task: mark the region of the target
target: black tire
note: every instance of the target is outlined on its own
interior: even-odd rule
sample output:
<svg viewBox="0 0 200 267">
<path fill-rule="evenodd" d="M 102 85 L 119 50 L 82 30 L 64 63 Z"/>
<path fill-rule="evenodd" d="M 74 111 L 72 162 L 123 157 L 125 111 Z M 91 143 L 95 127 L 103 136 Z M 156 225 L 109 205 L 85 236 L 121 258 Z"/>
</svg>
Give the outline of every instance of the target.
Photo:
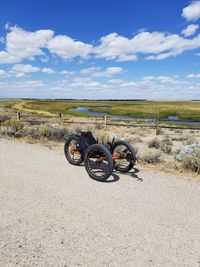
<svg viewBox="0 0 200 267">
<path fill-rule="evenodd" d="M 80 143 L 80 141 L 78 137 L 74 135 L 70 135 L 65 142 L 64 147 L 64 153 L 66 158 L 70 164 L 78 166 L 79 165 L 83 162 L 83 157 L 81 151 L 78 150 Z M 74 151 L 73 154 L 70 150 L 70 145 L 75 146 L 77 150 L 76 149 L 76 153 Z M 73 156 L 76 154 L 76 158 Z"/>
<path fill-rule="evenodd" d="M 125 173 L 129 171 L 134 167 L 136 160 L 136 154 L 135 150 L 132 145 L 125 141 L 117 141 L 113 144 L 112 149 L 112 153 L 114 156 L 114 153 L 120 153 L 122 158 L 120 159 L 114 159 L 114 165 L 116 170 L 121 172 L 125 172 Z"/>
<path fill-rule="evenodd" d="M 92 144 L 86 151 L 84 159 L 85 167 L 88 174 L 92 179 L 100 181 L 104 181 L 107 180 L 112 173 L 113 171 L 114 165 L 111 153 L 110 152 L 104 145 L 100 144 Z"/>
</svg>

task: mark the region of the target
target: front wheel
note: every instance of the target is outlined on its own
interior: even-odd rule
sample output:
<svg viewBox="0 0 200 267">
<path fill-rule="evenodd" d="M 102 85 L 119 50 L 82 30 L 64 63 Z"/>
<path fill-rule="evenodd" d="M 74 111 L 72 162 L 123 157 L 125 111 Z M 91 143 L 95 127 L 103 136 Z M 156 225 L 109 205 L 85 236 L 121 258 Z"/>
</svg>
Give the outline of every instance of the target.
<svg viewBox="0 0 200 267">
<path fill-rule="evenodd" d="M 87 172 L 91 178 L 100 181 L 104 181 L 109 178 L 109 177 L 112 173 L 114 165 L 113 162 L 112 156 L 110 152 L 104 145 L 100 144 L 93 144 L 86 150 L 84 162 L 85 162 L 85 167 Z"/>
<path fill-rule="evenodd" d="M 114 161 L 114 165 L 116 170 L 121 172 L 125 172 L 125 173 L 129 171 L 134 167 L 136 160 L 136 154 L 135 150 L 132 145 L 125 141 L 118 141 L 114 143 L 112 149 L 112 156 Z"/>
</svg>

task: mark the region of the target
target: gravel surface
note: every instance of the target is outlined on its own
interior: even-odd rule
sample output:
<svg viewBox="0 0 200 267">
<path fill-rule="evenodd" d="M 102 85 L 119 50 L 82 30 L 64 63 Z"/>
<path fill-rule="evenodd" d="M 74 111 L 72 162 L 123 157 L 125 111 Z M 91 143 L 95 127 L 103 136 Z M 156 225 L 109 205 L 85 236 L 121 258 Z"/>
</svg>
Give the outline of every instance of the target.
<svg viewBox="0 0 200 267">
<path fill-rule="evenodd" d="M 13 266 L 124 266 L 138 267 L 155 266 L 166 267 L 182 266 L 200 267 L 200 183 L 184 179 L 170 174 L 143 170 L 135 175 L 124 175 L 116 173 L 108 183 L 102 183 L 89 179 L 83 166 L 77 167 L 69 165 L 66 161 L 63 154 L 38 144 L 26 144 L 0 139 L 0 267 Z"/>
</svg>

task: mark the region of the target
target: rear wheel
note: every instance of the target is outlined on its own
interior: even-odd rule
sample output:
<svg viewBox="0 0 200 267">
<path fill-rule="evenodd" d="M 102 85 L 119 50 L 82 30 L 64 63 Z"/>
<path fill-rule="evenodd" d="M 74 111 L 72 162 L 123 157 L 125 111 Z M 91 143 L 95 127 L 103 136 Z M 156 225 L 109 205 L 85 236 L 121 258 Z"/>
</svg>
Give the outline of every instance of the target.
<svg viewBox="0 0 200 267">
<path fill-rule="evenodd" d="M 80 141 L 78 137 L 74 135 L 71 135 L 66 141 L 64 147 L 64 153 L 66 158 L 70 164 L 75 165 L 80 165 L 83 161 L 82 152 L 81 154 L 80 147 Z"/>
<path fill-rule="evenodd" d="M 136 161 L 136 154 L 135 150 L 132 145 L 125 141 L 118 141 L 113 144 L 112 153 L 114 164 L 116 170 L 122 172 L 127 172 L 131 170 L 134 166 Z"/>
<path fill-rule="evenodd" d="M 112 173 L 114 165 L 113 162 L 112 156 L 110 152 L 104 145 L 100 144 L 95 144 L 93 145 L 92 145 L 86 150 L 85 157 L 84 161 L 86 170 L 87 172 L 91 178 L 100 181 L 104 181 L 109 178 L 109 177 Z"/>
</svg>

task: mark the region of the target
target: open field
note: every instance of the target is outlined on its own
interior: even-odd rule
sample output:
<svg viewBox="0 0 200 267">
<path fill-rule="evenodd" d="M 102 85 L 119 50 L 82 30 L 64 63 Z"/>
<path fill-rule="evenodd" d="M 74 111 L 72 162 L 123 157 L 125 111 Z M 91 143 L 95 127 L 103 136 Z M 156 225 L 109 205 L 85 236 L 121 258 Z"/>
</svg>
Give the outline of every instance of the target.
<svg viewBox="0 0 200 267">
<path fill-rule="evenodd" d="M 108 114 L 117 115 L 140 117 L 148 118 L 160 116 L 160 118 L 166 118 L 169 116 L 178 116 L 182 119 L 189 120 L 200 120 L 200 101 L 87 101 L 89 100 L 81 101 L 57 101 L 53 100 L 49 101 L 45 100 L 6 100 L 5 102 L 1 100 L 0 102 L 0 106 L 8 109 L 12 109 L 24 112 L 28 112 L 45 115 L 62 113 L 62 114 L 78 116 L 84 116 L 83 113 L 74 112 L 69 110 L 70 108 L 74 108 L 82 106 L 90 106 L 92 111 L 103 112 L 101 111 L 106 111 Z"/>
</svg>

